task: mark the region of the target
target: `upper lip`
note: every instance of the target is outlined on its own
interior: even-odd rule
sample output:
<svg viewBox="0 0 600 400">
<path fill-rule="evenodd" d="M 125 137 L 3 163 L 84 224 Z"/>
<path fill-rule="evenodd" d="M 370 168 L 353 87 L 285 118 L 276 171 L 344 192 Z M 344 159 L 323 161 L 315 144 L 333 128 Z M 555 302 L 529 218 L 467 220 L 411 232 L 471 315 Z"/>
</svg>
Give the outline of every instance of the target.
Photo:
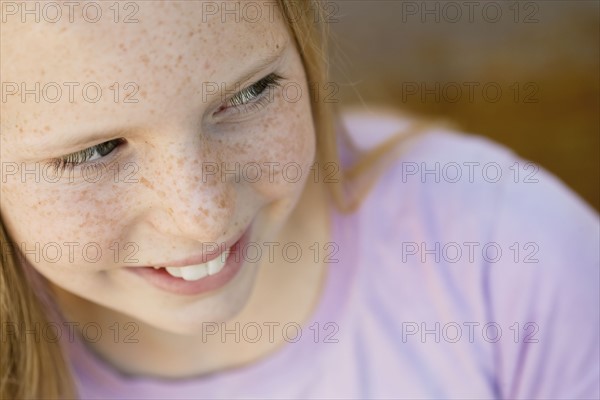
<svg viewBox="0 0 600 400">
<path fill-rule="evenodd" d="M 243 233 L 232 239 L 226 242 L 204 242 L 202 247 L 212 246 L 206 249 L 206 252 L 197 255 L 184 258 L 176 261 L 172 261 L 161 263 L 157 263 L 151 266 L 162 267 L 181 267 L 202 264 L 217 258 L 226 250 L 230 248 L 238 242 L 244 234 Z M 213 250 L 216 245 L 219 249 Z"/>
</svg>

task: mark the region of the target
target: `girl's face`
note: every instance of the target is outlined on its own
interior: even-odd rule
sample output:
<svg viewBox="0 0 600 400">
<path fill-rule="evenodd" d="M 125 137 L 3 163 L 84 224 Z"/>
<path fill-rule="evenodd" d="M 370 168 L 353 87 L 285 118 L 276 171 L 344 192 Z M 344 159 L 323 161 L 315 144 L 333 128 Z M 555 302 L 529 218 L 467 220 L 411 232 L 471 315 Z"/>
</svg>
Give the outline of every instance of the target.
<svg viewBox="0 0 600 400">
<path fill-rule="evenodd" d="M 3 13 L 2 46 L 1 160 L 2 164 L 1 215 L 14 243 L 32 266 L 50 281 L 55 290 L 76 302 L 99 304 L 172 332 L 195 332 L 203 321 L 224 321 L 239 312 L 249 298 L 258 266 L 270 254 L 265 242 L 273 241 L 298 201 L 315 155 L 315 135 L 306 80 L 300 56 L 274 2 L 252 2 L 155 1 L 119 3 L 95 2 L 96 7 L 61 6 L 61 16 L 40 4 L 39 18 L 18 8 Z M 247 253 L 239 270 L 224 268 L 231 280 L 209 276 L 210 284 L 182 283 L 163 271 L 146 267 L 197 264 L 203 253 L 216 254 L 247 232 Z M 164 288 L 177 280 L 174 291 Z M 141 267 L 153 277 L 140 276 Z M 256 258 L 258 245 L 264 256 Z M 151 284 L 152 277 L 162 280 Z"/>
</svg>

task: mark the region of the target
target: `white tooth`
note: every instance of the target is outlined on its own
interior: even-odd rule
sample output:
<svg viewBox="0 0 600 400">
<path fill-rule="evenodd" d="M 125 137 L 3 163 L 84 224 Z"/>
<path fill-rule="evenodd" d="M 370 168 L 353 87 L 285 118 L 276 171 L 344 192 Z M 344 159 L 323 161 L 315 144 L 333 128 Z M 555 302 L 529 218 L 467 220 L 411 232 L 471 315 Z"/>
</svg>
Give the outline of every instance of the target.
<svg viewBox="0 0 600 400">
<path fill-rule="evenodd" d="M 171 275 L 175 277 L 182 277 L 181 268 L 177 267 L 166 267 L 166 271 Z"/>
<path fill-rule="evenodd" d="M 208 263 L 208 271 L 209 275 L 214 275 L 220 272 L 223 268 L 229 255 L 230 251 L 230 249 L 228 249 L 224 252 L 218 257 L 212 260 Z"/>
<path fill-rule="evenodd" d="M 214 275 L 220 272 L 223 268 L 230 253 L 230 249 L 228 249 L 218 257 L 206 263 L 182 267 L 165 267 L 165 268 L 169 274 L 175 277 L 181 278 L 187 281 L 193 281 L 201 279 L 209 275 Z M 160 267 L 154 267 L 157 269 Z"/>
<path fill-rule="evenodd" d="M 220 259 L 223 257 L 218 257 L 208 262 L 208 274 L 210 275 L 214 275 L 221 271 L 225 263 Z"/>
<path fill-rule="evenodd" d="M 224 262 L 226 261 L 230 253 L 231 249 L 232 248 L 228 248 L 222 255 L 223 261 Z"/>
<path fill-rule="evenodd" d="M 194 281 L 203 278 L 208 275 L 208 267 L 207 263 L 203 264 L 181 267 L 180 269 L 182 278 L 187 281 Z"/>
</svg>

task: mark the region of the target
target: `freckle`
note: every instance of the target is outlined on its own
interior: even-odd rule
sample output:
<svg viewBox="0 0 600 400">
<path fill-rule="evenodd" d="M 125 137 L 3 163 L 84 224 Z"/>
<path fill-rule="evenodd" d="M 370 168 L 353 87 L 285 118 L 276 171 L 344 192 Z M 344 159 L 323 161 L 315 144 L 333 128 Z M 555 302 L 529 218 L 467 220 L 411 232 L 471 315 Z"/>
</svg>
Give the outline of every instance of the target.
<svg viewBox="0 0 600 400">
<path fill-rule="evenodd" d="M 140 182 L 145 186 L 151 189 L 153 189 L 153 185 L 144 177 L 141 177 Z"/>
<path fill-rule="evenodd" d="M 144 64 L 145 65 L 147 66 L 149 62 L 149 57 L 145 54 L 141 56 L 140 59 Z"/>
<path fill-rule="evenodd" d="M 47 125 L 45 126 L 44 127 L 45 132 L 46 131 L 50 131 L 50 127 Z"/>
<path fill-rule="evenodd" d="M 205 70 L 206 69 L 209 69 L 210 67 L 210 62 L 207 60 L 204 65 Z"/>
<path fill-rule="evenodd" d="M 87 199 L 88 198 L 89 190 L 86 189 L 81 192 L 77 200 L 79 201 L 83 201 Z"/>
</svg>

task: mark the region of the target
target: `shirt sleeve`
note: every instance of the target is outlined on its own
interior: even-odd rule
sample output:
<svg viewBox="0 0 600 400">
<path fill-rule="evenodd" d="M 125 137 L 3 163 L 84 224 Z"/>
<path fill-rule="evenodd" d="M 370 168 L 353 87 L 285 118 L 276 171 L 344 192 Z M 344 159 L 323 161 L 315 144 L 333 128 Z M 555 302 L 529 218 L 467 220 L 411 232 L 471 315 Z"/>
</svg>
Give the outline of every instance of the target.
<svg viewBox="0 0 600 400">
<path fill-rule="evenodd" d="M 492 250 L 484 267 L 484 291 L 490 320 L 498 323 L 512 340 L 499 341 L 493 352 L 498 390 L 502 398 L 521 399 L 600 399 L 600 310 L 600 263 L 599 259 L 600 229 L 598 214 L 555 177 L 540 168 L 516 158 L 514 167 L 501 183 L 496 220 L 491 237 L 503 253 L 499 259 Z"/>
<path fill-rule="evenodd" d="M 395 347 L 397 357 L 419 367 L 408 370 L 397 367 L 407 377 L 402 383 L 413 399 L 426 392 L 421 398 L 584 399 L 600 399 L 600 221 L 597 213 L 556 177 L 506 148 L 482 137 L 435 130 L 414 139 L 368 199 L 362 220 L 364 226 L 374 226 L 363 240 L 370 247 L 364 250 L 372 267 L 377 265 L 377 273 L 365 273 L 360 281 L 377 309 L 365 318 L 379 318 L 378 329 L 389 329 L 391 337 L 408 337 Z M 463 335 L 456 341 L 445 338 L 443 326 L 461 326 Z M 405 322 L 418 332 L 409 338 L 406 334 Z M 473 326 L 473 342 L 467 332 L 467 326 Z M 424 334 L 423 325 L 435 332 Z"/>
</svg>

